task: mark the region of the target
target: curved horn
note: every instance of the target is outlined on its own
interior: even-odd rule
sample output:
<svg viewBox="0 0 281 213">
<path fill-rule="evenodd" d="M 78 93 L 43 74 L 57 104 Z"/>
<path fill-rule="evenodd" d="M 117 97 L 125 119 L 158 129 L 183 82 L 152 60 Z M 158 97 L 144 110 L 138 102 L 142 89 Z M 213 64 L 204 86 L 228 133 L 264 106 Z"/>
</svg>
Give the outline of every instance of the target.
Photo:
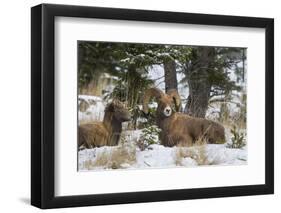
<svg viewBox="0 0 281 213">
<path fill-rule="evenodd" d="M 181 99 L 179 95 L 177 90 L 175 89 L 171 89 L 167 91 L 167 95 L 168 95 L 173 98 L 174 102 L 175 102 L 176 110 L 178 113 L 181 109 Z"/>
<path fill-rule="evenodd" d="M 151 88 L 147 90 L 146 91 L 143 98 L 143 111 L 146 115 L 148 112 L 148 103 L 151 98 L 154 97 L 157 99 L 158 99 L 164 95 L 164 94 L 160 89 L 156 88 Z"/>
</svg>

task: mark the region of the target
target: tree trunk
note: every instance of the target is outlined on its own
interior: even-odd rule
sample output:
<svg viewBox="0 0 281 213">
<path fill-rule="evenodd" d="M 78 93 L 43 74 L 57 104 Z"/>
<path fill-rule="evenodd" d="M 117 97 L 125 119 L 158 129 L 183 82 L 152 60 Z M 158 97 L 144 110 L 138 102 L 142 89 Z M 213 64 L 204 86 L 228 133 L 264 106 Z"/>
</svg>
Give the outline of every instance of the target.
<svg viewBox="0 0 281 213">
<path fill-rule="evenodd" d="M 242 52 L 242 70 L 243 68 L 242 73 L 242 79 L 244 84 L 245 80 L 245 49 L 243 49 Z"/>
<path fill-rule="evenodd" d="M 176 89 L 177 91 L 177 81 L 176 68 L 176 64 L 174 60 L 168 59 L 164 62 L 165 80 L 165 90 L 166 92 L 171 89 Z"/>
<path fill-rule="evenodd" d="M 209 70 L 212 69 L 212 64 L 214 61 L 215 53 L 215 49 L 211 47 L 200 47 L 195 50 L 195 59 L 191 60 L 193 61 L 187 65 L 186 74 L 189 87 L 189 94 L 186 106 L 185 107 L 184 112 L 192 116 L 196 117 L 200 117 L 204 118 L 206 114 L 208 107 L 209 100 L 210 98 L 211 84 L 209 80 Z"/>
</svg>

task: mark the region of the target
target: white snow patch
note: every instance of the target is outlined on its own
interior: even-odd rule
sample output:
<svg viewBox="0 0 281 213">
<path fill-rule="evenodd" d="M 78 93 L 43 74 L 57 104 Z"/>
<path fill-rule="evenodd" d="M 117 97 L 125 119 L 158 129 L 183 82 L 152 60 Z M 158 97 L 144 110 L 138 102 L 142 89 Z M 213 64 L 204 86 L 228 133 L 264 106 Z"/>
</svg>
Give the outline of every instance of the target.
<svg viewBox="0 0 281 213">
<path fill-rule="evenodd" d="M 104 116 L 104 112 L 106 104 L 102 99 L 101 97 L 95 96 L 83 95 L 79 95 L 78 98 L 78 107 L 82 100 L 89 104 L 89 107 L 85 110 L 87 111 L 81 112 L 79 109 L 78 114 L 78 118 L 79 122 L 84 121 L 88 122 L 89 121 L 102 121 Z"/>
</svg>

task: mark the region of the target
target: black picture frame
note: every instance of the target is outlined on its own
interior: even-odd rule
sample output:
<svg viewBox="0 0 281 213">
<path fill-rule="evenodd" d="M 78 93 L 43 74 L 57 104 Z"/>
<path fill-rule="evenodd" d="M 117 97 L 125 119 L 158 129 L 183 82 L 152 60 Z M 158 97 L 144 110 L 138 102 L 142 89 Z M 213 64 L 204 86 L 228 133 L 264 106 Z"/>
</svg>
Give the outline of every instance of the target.
<svg viewBox="0 0 281 213">
<path fill-rule="evenodd" d="M 37 207 L 45 209 L 52 208 L 114 204 L 148 202 L 205 198 L 216 198 L 220 197 L 270 194 L 274 193 L 274 20 L 269 18 L 262 18 L 231 16 L 155 11 L 119 9 L 95 7 L 42 4 L 31 8 L 31 124 L 31 204 Z M 55 107 L 54 62 L 54 21 L 57 16 L 69 17 L 92 18 L 154 22 L 174 23 L 208 25 L 225 26 L 231 26 L 255 28 L 264 28 L 266 33 L 265 64 L 266 105 L 265 132 L 265 184 L 259 185 L 231 186 L 209 188 L 185 189 L 121 193 L 64 196 L 56 197 L 54 194 L 55 185 L 54 156 Z"/>
</svg>

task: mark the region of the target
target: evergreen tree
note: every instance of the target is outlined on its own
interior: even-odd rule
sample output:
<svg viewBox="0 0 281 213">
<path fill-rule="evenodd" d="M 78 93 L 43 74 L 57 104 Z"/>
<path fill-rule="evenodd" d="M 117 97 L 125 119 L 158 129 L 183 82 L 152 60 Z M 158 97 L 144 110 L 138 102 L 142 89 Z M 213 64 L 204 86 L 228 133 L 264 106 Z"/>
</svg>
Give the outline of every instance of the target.
<svg viewBox="0 0 281 213">
<path fill-rule="evenodd" d="M 230 69 L 234 69 L 238 70 L 238 63 L 244 59 L 241 55 L 241 48 L 227 48 L 205 47 L 193 47 L 190 59 L 185 62 L 183 71 L 187 77 L 184 80 L 188 82 L 189 90 L 189 94 L 186 106 L 184 112 L 196 117 L 205 117 L 209 102 L 211 98 L 216 97 L 222 97 L 224 101 L 229 95 L 230 91 L 234 90 L 238 90 L 241 88 L 236 85 L 234 81 L 230 79 L 229 72 Z M 221 100 L 221 98 L 216 100 Z"/>
</svg>

